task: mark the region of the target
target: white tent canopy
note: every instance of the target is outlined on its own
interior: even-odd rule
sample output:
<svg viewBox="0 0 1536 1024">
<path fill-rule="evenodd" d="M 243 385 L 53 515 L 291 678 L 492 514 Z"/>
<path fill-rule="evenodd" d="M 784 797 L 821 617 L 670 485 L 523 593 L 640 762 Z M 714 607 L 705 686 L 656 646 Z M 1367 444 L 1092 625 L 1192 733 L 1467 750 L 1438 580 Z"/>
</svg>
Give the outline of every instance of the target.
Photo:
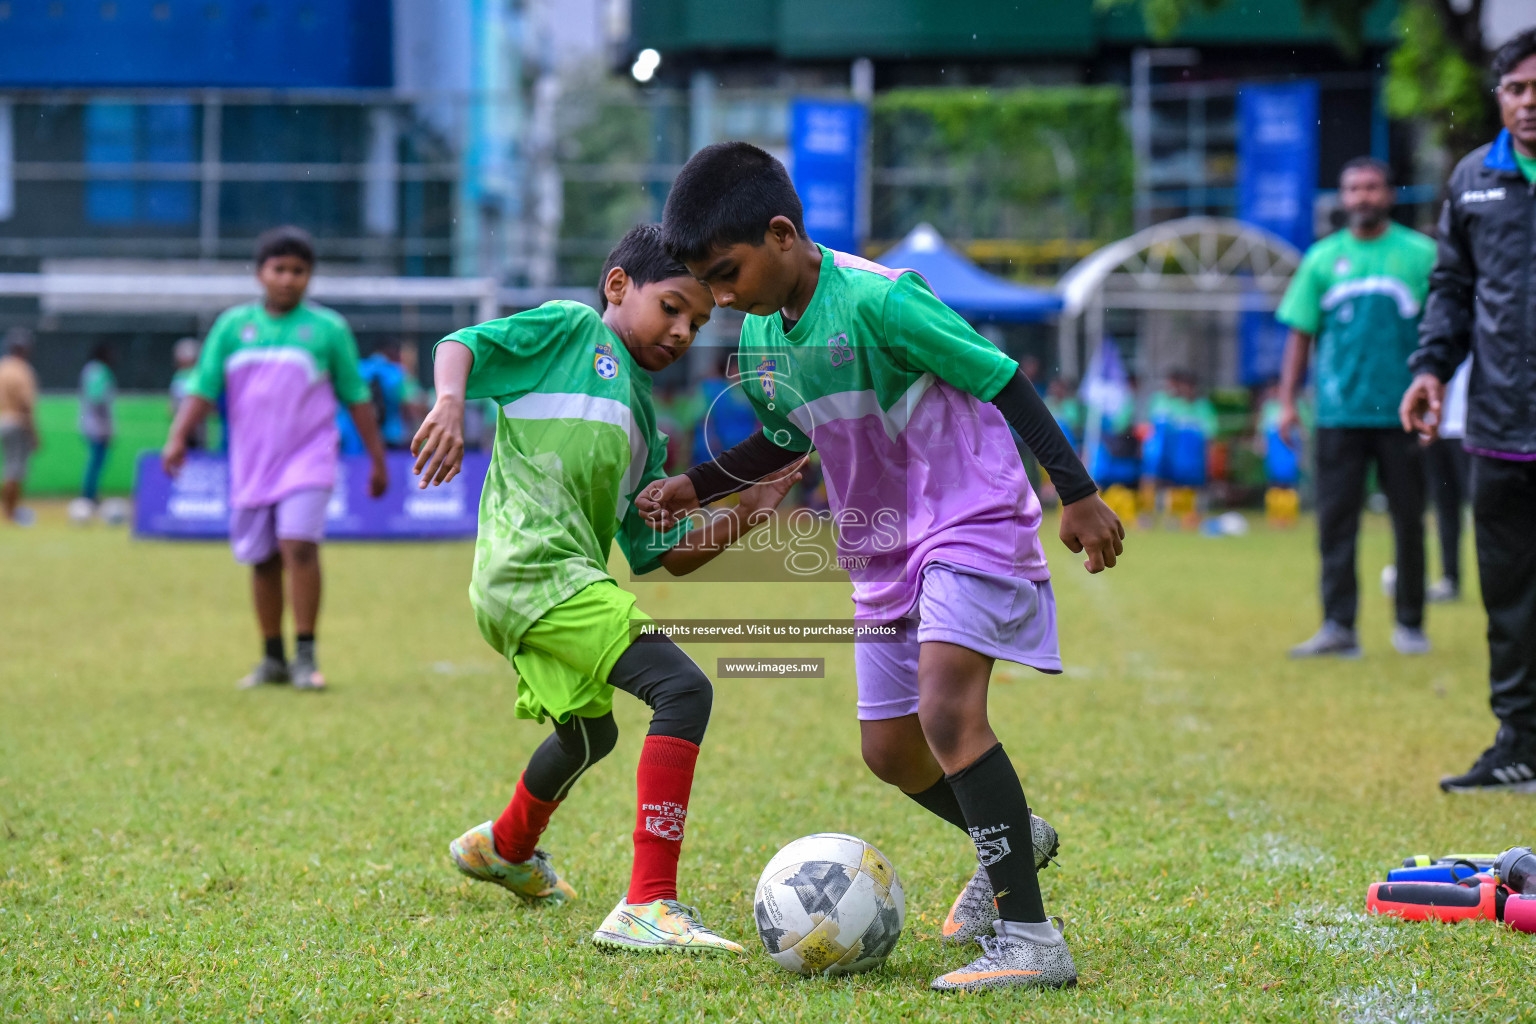
<svg viewBox="0 0 1536 1024">
<path fill-rule="evenodd" d="M 1080 377 L 1084 343 L 1095 350 L 1103 335 L 1106 309 L 1209 312 L 1274 311 L 1302 255 L 1286 240 L 1260 227 L 1231 218 L 1189 217 L 1157 224 L 1095 251 L 1070 269 L 1056 287 L 1064 302 L 1059 325 L 1061 372 L 1068 377 Z"/>
</svg>

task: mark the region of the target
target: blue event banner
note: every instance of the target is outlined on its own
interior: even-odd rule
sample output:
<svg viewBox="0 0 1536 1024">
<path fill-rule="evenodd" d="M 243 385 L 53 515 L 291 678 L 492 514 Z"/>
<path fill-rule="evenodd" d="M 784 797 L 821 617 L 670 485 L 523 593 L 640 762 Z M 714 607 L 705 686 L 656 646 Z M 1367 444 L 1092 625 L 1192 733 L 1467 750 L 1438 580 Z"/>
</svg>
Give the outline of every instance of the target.
<svg viewBox="0 0 1536 1024">
<path fill-rule="evenodd" d="M 853 101 L 800 98 L 793 100 L 790 119 L 791 171 L 794 185 L 802 201 L 807 236 L 830 249 L 852 253 L 859 252 L 859 200 L 866 146 L 867 112 L 863 104 Z"/>
<path fill-rule="evenodd" d="M 1239 93 L 1238 218 L 1270 230 L 1303 250 L 1313 241 L 1313 208 L 1318 172 L 1318 87 L 1315 81 L 1299 81 L 1288 83 L 1244 86 Z"/>
<path fill-rule="evenodd" d="M 1313 210 L 1318 171 L 1318 83 L 1306 81 L 1243 86 L 1238 97 L 1239 145 L 1238 218 L 1269 230 L 1304 251 L 1313 241 Z M 1269 313 L 1246 311 L 1240 317 L 1240 375 L 1244 384 L 1254 387 L 1278 377 L 1287 330 Z"/>
<path fill-rule="evenodd" d="M 446 485 L 420 490 L 412 473 L 414 458 L 407 452 L 390 452 L 387 457 L 390 485 L 384 496 L 375 500 L 368 495 L 370 464 L 366 456 L 342 457 L 327 514 L 327 540 L 451 540 L 473 538 L 477 531 L 479 497 L 490 462 L 489 452 L 466 452 L 461 473 Z M 164 474 L 157 452 L 145 452 L 139 457 L 134 486 L 134 534 L 141 537 L 194 540 L 215 540 L 229 537 L 228 459 L 220 455 L 194 452 L 175 479 Z"/>
</svg>

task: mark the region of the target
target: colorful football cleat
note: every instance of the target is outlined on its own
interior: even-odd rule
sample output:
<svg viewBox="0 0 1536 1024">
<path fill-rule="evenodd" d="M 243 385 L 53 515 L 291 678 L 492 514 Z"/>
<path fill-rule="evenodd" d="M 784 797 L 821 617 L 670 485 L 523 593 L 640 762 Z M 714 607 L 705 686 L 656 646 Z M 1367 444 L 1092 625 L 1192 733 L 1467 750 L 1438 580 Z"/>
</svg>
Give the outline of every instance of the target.
<svg viewBox="0 0 1536 1024">
<path fill-rule="evenodd" d="M 502 886 L 530 905 L 556 906 L 578 899 L 575 890 L 558 875 L 544 850 L 536 850 L 533 857 L 521 863 L 509 862 L 496 851 L 491 821 L 487 821 L 463 834 L 450 844 L 450 854 L 459 871 L 472 878 Z"/>
<path fill-rule="evenodd" d="M 934 979 L 930 988 L 939 991 L 975 991 L 992 988 L 1018 987 L 1062 988 L 1075 986 L 1077 979 L 1075 964 L 1058 926 L 1051 929 L 1055 934 L 1055 942 L 1039 942 L 1002 933 L 1003 923 L 999 921 L 997 937 L 977 936 L 976 940 L 983 950 L 982 955 L 968 964 Z"/>
<path fill-rule="evenodd" d="M 703 924 L 698 911 L 675 900 L 659 900 L 642 904 L 631 904 L 622 898 L 594 934 L 593 941 L 596 946 L 611 949 L 697 953 L 745 953 L 742 946 L 717 934 Z"/>
<path fill-rule="evenodd" d="M 990 879 L 984 867 L 979 866 L 954 902 L 941 928 L 942 942 L 962 945 L 968 944 L 981 935 L 991 935 L 993 921 L 999 920 Z M 1059 849 L 1058 834 L 1052 825 L 1037 816 L 1031 815 L 1031 829 L 1037 872 L 1049 865 Z"/>
</svg>

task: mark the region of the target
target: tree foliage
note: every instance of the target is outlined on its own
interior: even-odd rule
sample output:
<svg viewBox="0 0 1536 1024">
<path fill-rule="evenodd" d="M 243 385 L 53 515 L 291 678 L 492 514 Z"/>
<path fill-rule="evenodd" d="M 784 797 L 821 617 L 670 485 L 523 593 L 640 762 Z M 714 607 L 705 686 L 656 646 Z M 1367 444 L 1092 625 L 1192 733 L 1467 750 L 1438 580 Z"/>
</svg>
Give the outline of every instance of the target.
<svg viewBox="0 0 1536 1024">
<path fill-rule="evenodd" d="M 1457 155 L 1481 144 L 1497 123 L 1486 74 L 1488 59 L 1478 22 L 1470 29 L 1443 0 L 1404 0 L 1396 25 L 1399 44 L 1390 55 L 1384 93 L 1388 113 L 1397 118 L 1423 118 L 1442 144 Z M 1480 0 L 1474 0 L 1474 7 L 1481 8 Z"/>
<path fill-rule="evenodd" d="M 1484 79 L 1489 55 L 1482 31 L 1483 0 L 1400 0 L 1395 27 L 1398 43 L 1389 58 L 1384 94 L 1388 111 L 1393 117 L 1425 119 L 1444 145 L 1458 153 L 1482 143 L 1495 123 L 1495 111 Z M 1187 17 L 1222 8 L 1232 0 L 1097 0 L 1101 8 L 1140 7 L 1149 33 L 1157 40 L 1173 39 Z M 1327 21 L 1341 50 L 1353 57 L 1361 51 L 1366 15 L 1377 0 L 1297 0 L 1305 14 Z"/>
<path fill-rule="evenodd" d="M 962 89 L 901 89 L 879 95 L 872 104 L 873 162 L 891 177 L 875 189 L 872 214 L 875 237 L 891 237 L 926 219 L 944 234 L 955 238 L 1113 239 L 1129 228 L 1133 172 L 1132 148 L 1121 119 L 1122 94 L 1113 86 L 1086 86 L 973 91 Z"/>
</svg>

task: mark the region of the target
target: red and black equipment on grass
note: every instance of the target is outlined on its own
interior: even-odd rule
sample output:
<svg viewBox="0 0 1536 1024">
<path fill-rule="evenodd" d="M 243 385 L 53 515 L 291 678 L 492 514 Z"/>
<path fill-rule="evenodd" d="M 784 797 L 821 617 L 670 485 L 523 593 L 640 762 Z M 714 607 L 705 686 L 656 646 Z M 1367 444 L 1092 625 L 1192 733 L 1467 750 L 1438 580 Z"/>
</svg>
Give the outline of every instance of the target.
<svg viewBox="0 0 1536 1024">
<path fill-rule="evenodd" d="M 1489 873 L 1480 872 L 1461 882 L 1374 882 L 1368 890 L 1367 911 L 1417 921 L 1491 920 L 1501 922 L 1516 931 L 1536 933 L 1536 855 L 1527 847 L 1516 847 L 1505 851 L 1496 858 Z"/>
</svg>

